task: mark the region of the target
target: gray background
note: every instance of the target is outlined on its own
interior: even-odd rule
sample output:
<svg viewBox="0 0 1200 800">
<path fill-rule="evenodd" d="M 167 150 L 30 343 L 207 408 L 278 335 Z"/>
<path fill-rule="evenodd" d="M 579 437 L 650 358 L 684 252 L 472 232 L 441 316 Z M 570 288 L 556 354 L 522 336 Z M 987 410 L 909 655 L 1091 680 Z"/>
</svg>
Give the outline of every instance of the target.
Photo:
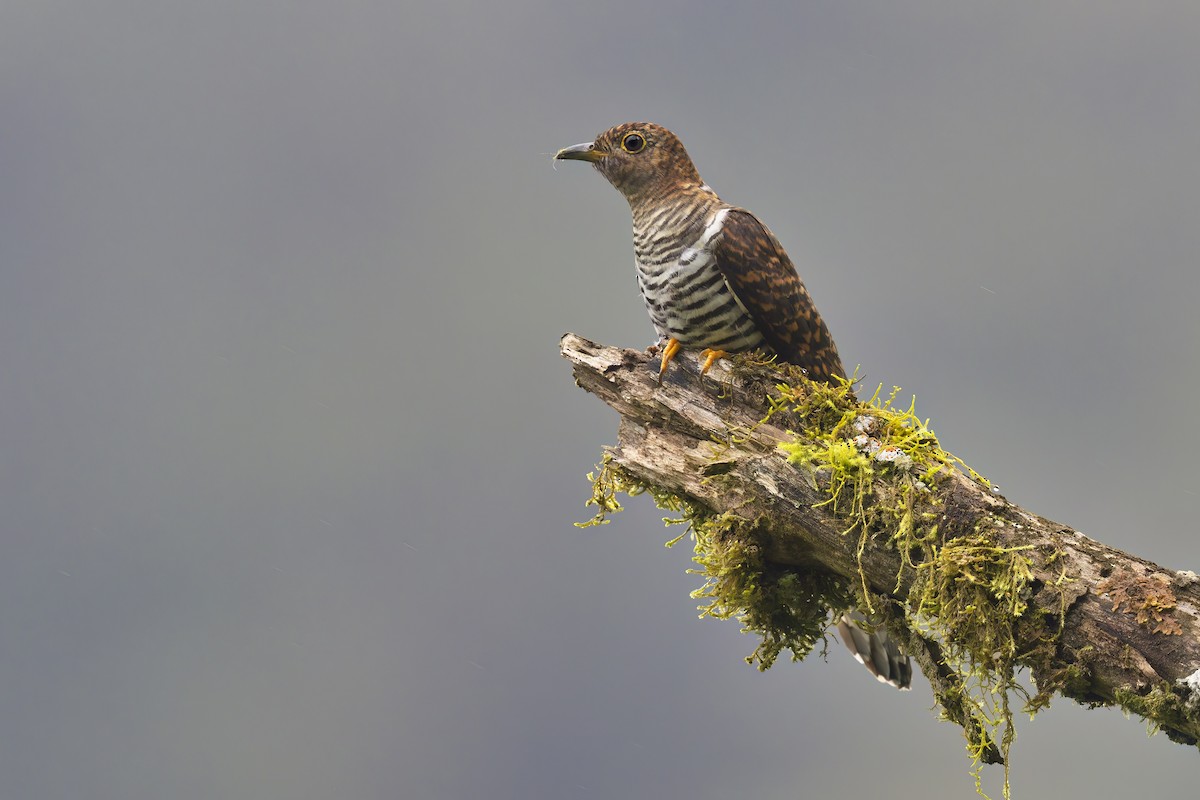
<svg viewBox="0 0 1200 800">
<path fill-rule="evenodd" d="M 687 545 L 667 551 L 659 512 L 639 500 L 607 528 L 580 531 L 587 472 L 615 433 L 615 415 L 574 387 L 556 344 L 564 330 L 636 347 L 653 338 L 633 280 L 628 213 L 620 196 L 582 164 L 551 165 L 549 154 L 623 120 L 652 119 L 678 131 L 712 186 L 761 215 L 790 249 L 850 365 L 913 393 L 945 443 L 1027 507 L 1171 567 L 1200 569 L 1195 523 L 1200 429 L 1189 419 L 1200 384 L 1200 158 L 1200 14 L 1193 3 L 548 3 L 236 2 L 7 3 L 0 15 L 0 792 L 4 798 L 573 798 L 971 796 L 959 732 L 932 714 L 927 684 L 904 696 L 876 684 L 840 652 L 759 674 L 740 660 L 754 644 L 731 623 L 696 621 Z M 1198 773 L 1196 751 L 1147 737 L 1142 722 L 1064 702 L 1020 729 L 1013 780 L 1018 797 L 1190 796 Z"/>
</svg>

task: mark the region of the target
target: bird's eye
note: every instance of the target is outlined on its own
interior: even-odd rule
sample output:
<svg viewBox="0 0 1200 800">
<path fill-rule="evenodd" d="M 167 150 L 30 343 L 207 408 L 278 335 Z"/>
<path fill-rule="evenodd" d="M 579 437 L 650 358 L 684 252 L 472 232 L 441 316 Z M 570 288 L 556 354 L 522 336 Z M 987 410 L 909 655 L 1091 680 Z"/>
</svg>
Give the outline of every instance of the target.
<svg viewBox="0 0 1200 800">
<path fill-rule="evenodd" d="M 622 149 L 631 154 L 635 154 L 644 149 L 646 142 L 642 135 L 635 133 L 630 133 L 623 138 L 621 143 Z"/>
</svg>

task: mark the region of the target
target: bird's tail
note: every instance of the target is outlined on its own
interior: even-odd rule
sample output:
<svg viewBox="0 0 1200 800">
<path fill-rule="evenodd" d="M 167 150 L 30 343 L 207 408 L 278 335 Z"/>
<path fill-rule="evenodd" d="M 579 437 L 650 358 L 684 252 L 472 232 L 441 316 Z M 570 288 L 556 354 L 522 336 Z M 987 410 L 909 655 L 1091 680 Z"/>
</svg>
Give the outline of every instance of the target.
<svg viewBox="0 0 1200 800">
<path fill-rule="evenodd" d="M 909 657 L 901 653 L 899 647 L 882 626 L 869 631 L 863 625 L 868 621 L 860 612 L 852 611 L 843 614 L 836 625 L 844 643 L 858 661 L 881 682 L 887 683 L 901 690 L 911 689 L 912 667 Z"/>
</svg>

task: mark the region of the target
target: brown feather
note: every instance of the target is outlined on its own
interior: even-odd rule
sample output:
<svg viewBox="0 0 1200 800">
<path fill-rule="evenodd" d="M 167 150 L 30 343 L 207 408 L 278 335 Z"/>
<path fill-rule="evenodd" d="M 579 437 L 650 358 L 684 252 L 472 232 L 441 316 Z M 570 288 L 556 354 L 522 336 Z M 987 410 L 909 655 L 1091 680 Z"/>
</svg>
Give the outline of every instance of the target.
<svg viewBox="0 0 1200 800">
<path fill-rule="evenodd" d="M 804 368 L 812 379 L 825 381 L 834 376 L 845 377 L 844 369 L 834 341 L 790 259 L 774 235 L 750 212 L 734 207 L 726 216 L 722 235 L 713 250 L 719 268 L 732 291 L 781 360 Z"/>
</svg>

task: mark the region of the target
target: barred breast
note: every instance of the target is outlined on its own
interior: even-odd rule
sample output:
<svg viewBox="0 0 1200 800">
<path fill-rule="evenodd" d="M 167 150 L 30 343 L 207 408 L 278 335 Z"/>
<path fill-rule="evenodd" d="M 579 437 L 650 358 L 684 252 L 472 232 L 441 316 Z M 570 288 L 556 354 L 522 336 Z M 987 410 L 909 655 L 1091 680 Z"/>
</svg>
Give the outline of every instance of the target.
<svg viewBox="0 0 1200 800">
<path fill-rule="evenodd" d="M 718 268 L 711 249 L 721 235 L 728 207 L 705 209 L 670 208 L 638 225 L 635 218 L 634 241 L 638 283 L 644 301 L 661 340 L 676 339 L 687 349 L 708 348 L 739 352 L 765 346 L 763 336 L 734 294 Z"/>
</svg>

